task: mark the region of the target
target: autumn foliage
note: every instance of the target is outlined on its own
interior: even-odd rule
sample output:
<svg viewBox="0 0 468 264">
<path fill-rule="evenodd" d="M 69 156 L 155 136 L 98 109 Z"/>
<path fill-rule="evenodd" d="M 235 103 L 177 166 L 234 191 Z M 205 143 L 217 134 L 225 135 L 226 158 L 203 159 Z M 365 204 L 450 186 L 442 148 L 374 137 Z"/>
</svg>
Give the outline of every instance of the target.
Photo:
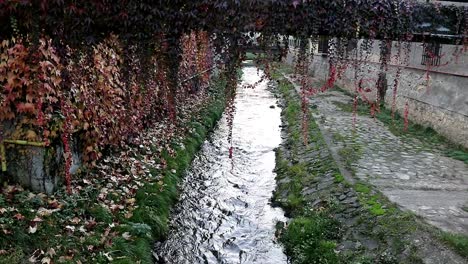
<svg viewBox="0 0 468 264">
<path fill-rule="evenodd" d="M 168 97 L 173 96 L 168 88 L 167 71 L 163 56 L 165 50 L 164 39 L 154 45 L 151 55 L 142 61 L 143 56 L 137 56 L 137 46 L 125 51 L 119 36 L 111 35 L 103 41 L 87 50 L 79 50 L 68 47 L 62 47 L 60 52 L 47 37 L 42 37 L 36 45 L 25 38 L 11 38 L 0 43 L 0 121 L 14 124 L 13 129 L 4 129 L 3 138 L 44 142 L 53 147 L 57 145 L 63 146 L 67 182 L 69 183 L 68 173 L 71 161 L 71 141 L 77 141 L 82 151 L 85 164 L 91 165 L 102 156 L 103 149 L 110 146 L 119 146 L 130 143 L 133 137 L 152 123 L 168 113 L 170 107 Z M 206 70 L 213 66 L 210 36 L 204 31 L 190 33 L 181 37 L 182 55 L 178 80 L 183 88 L 179 94 L 185 97 L 199 92 L 208 85 L 210 72 Z"/>
</svg>

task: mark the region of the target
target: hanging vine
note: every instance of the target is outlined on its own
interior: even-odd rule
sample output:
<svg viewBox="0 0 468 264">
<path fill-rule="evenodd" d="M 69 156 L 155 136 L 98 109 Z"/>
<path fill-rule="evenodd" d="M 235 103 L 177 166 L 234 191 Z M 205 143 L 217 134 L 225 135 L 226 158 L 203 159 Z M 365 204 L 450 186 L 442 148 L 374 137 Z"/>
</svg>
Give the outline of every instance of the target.
<svg viewBox="0 0 468 264">
<path fill-rule="evenodd" d="M 301 1 L 280 0 L 270 1 L 251 0 L 151 1 L 120 0 L 111 4 L 105 1 L 86 0 L 70 3 L 66 1 L 0 1 L 0 122 L 15 122 L 15 130 L 1 131 L 4 137 L 46 142 L 51 148 L 59 140 L 63 146 L 66 181 L 70 186 L 69 170 L 71 159 L 70 141 L 78 141 L 85 164 L 93 167 L 105 149 L 130 145 L 133 137 L 158 119 L 167 117 L 175 123 L 178 116 L 177 107 L 193 96 L 204 92 L 210 81 L 210 69 L 219 66 L 229 82 L 226 91 L 228 124 L 232 128 L 238 71 L 248 33 L 260 33 L 260 46 L 266 54 L 259 63 L 265 72 L 261 81 L 270 77 L 271 61 L 275 58 L 270 48 L 277 45 L 283 52 L 288 49 L 287 39 L 291 36 L 302 40 L 296 64 L 296 71 L 300 76 L 303 114 L 307 112 L 307 97 L 328 90 L 353 66 L 355 73 L 355 91 L 366 100 L 372 80 L 364 78 L 364 67 L 375 39 L 382 39 L 380 67 L 382 73 L 386 72 L 392 41 L 405 41 L 407 46 L 398 42 L 397 63 L 408 64 L 409 42 L 435 31 L 440 23 L 461 36 L 456 44 L 462 46 L 453 55 L 455 62 L 462 52 L 468 52 L 468 8 L 389 0 L 373 1 L 353 1 L 329 0 Z M 327 82 L 319 87 L 306 77 L 318 40 L 321 35 L 330 37 L 329 72 Z M 379 105 L 385 99 L 381 85 L 385 76 L 379 76 L 376 81 L 378 93 L 377 103 L 371 106 L 371 112 L 379 111 Z M 395 99 L 401 70 L 399 66 L 393 86 Z M 302 122 L 305 143 L 308 116 L 304 114 Z M 230 157 L 233 153 L 232 130 L 229 134 Z M 359 39 L 367 39 L 353 49 L 349 45 Z M 431 21 L 431 28 L 420 28 L 425 21 Z M 437 36 L 428 35 L 431 40 L 437 41 Z M 171 133 L 172 124 L 166 132 Z"/>
</svg>

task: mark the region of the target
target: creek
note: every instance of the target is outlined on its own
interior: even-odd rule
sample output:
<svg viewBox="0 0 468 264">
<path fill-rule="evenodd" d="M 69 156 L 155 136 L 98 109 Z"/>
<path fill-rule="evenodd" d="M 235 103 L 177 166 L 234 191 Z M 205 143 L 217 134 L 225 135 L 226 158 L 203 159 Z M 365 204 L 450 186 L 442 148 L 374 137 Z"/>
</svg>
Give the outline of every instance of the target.
<svg viewBox="0 0 468 264">
<path fill-rule="evenodd" d="M 154 251 L 159 259 L 157 263 L 191 264 L 200 263 L 249 263 L 274 264 L 287 263 L 287 259 L 280 244 L 275 240 L 275 226 L 278 221 L 287 222 L 282 208 L 274 208 L 271 204 L 272 193 L 276 186 L 274 169 L 275 165 L 275 149 L 281 142 L 280 126 L 281 122 L 281 110 L 277 105 L 275 97 L 269 90 L 267 81 L 260 83 L 254 89 L 242 87 L 245 83 L 252 84 L 259 81 L 263 72 L 255 67 L 244 67 L 242 78 L 236 97 L 232 132 L 233 142 L 233 157 L 229 159 L 229 149 L 228 136 L 229 130 L 226 113 L 204 144 L 187 171 L 181 187 L 181 197 L 172 214 L 171 228 L 166 241 L 156 244 Z"/>
</svg>

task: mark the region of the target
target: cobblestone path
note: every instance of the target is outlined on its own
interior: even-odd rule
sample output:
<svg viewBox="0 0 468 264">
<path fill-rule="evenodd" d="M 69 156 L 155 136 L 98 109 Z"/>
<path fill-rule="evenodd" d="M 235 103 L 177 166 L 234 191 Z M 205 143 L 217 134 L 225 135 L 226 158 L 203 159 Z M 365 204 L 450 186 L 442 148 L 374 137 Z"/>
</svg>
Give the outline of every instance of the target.
<svg viewBox="0 0 468 264">
<path fill-rule="evenodd" d="M 404 209 L 410 210 L 426 219 L 430 223 L 445 231 L 468 234 L 468 212 L 462 208 L 468 203 L 468 167 L 464 162 L 446 157 L 438 149 L 430 149 L 418 140 L 393 135 L 383 123 L 371 117 L 358 115 L 353 130 L 353 114 L 340 109 L 335 102 L 352 104 L 352 97 L 336 90 L 332 90 L 309 99 L 310 103 L 317 106 L 317 112 L 313 115 L 328 142 L 330 149 L 335 153 L 346 146 L 353 146 L 360 151 L 358 158 L 349 165 L 355 179 L 365 181 L 376 187 L 392 201 Z M 285 76 L 291 80 L 290 76 Z"/>
</svg>

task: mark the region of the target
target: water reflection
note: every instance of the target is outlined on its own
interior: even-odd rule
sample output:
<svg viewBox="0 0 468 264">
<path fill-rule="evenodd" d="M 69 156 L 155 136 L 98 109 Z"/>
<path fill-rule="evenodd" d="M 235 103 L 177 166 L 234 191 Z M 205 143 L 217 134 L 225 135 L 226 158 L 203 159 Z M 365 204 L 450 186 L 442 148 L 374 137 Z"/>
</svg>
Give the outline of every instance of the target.
<svg viewBox="0 0 468 264">
<path fill-rule="evenodd" d="M 275 186 L 275 175 L 273 171 L 275 164 L 274 148 L 280 144 L 280 110 L 276 105 L 276 100 L 267 88 L 267 82 L 263 82 L 254 89 L 238 89 L 236 100 L 236 112 L 234 117 L 233 134 L 234 158 L 229 160 L 229 146 L 227 142 L 228 129 L 226 119 L 222 119 L 212 136 L 205 143 L 189 169 L 182 186 L 183 192 L 172 217 L 171 230 L 167 241 L 155 246 L 155 252 L 159 257 L 161 263 L 256 263 L 267 264 L 288 263 L 280 245 L 275 242 L 275 222 L 286 220 L 282 209 L 270 207 L 270 199 Z M 254 83 L 260 79 L 256 67 L 244 67 L 243 82 Z M 275 104 L 275 108 L 269 107 Z"/>
</svg>

